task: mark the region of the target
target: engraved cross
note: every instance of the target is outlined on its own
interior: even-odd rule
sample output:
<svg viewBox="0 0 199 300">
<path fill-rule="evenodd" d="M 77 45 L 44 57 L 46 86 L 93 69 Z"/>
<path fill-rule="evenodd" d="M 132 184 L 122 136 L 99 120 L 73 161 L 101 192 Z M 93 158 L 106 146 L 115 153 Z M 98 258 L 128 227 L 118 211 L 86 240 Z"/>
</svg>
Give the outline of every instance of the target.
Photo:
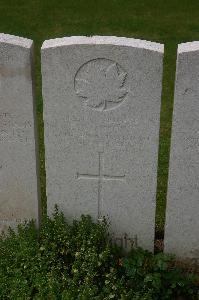
<svg viewBox="0 0 199 300">
<path fill-rule="evenodd" d="M 103 169 L 104 169 L 103 152 L 98 152 L 98 170 L 97 174 L 83 174 L 77 173 L 77 179 L 83 179 L 94 180 L 98 180 L 98 220 L 101 220 L 102 216 L 102 205 L 103 201 L 102 196 L 102 187 L 103 181 L 109 180 L 124 181 L 126 175 L 116 176 L 104 174 Z"/>
</svg>

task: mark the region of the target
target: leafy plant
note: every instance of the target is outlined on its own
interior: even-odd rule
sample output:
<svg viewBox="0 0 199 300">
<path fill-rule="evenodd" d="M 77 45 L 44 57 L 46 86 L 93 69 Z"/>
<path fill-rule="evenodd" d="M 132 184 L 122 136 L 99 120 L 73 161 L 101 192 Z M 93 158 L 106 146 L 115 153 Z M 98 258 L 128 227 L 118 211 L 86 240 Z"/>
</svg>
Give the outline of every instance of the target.
<svg viewBox="0 0 199 300">
<path fill-rule="evenodd" d="M 90 216 L 82 216 L 81 220 L 75 221 L 71 224 L 66 221 L 63 214 L 56 208 L 52 218 L 44 217 L 39 232 L 33 221 L 19 226 L 17 232 L 10 229 L 6 235 L 2 234 L 0 241 L 0 299 L 31 299 L 94 300 L 104 300 L 108 299 L 133 300 L 177 299 L 179 295 L 186 297 L 185 299 L 197 299 L 197 288 L 194 283 L 195 277 L 184 273 L 179 269 L 173 268 L 173 257 L 167 256 L 161 253 L 155 255 L 142 249 L 134 249 L 125 257 L 118 247 L 110 243 L 108 234 L 106 221 L 94 223 Z"/>
</svg>

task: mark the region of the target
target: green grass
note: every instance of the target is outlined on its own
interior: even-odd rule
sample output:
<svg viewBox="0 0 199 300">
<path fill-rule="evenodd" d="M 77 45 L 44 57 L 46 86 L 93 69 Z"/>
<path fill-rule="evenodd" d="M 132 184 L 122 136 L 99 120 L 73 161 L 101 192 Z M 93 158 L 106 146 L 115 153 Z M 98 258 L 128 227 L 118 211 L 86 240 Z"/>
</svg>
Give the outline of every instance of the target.
<svg viewBox="0 0 199 300">
<path fill-rule="evenodd" d="M 36 57 L 36 87 L 38 120 L 40 141 L 41 177 L 41 183 L 43 204 L 45 205 L 45 179 L 43 135 L 42 106 L 40 65 L 40 49 L 42 42 L 46 39 L 65 36 L 76 35 L 112 35 L 132 37 L 137 38 L 160 42 L 165 44 L 165 53 L 163 87 L 159 155 L 158 180 L 156 225 L 157 231 L 162 231 L 164 224 L 164 216 L 166 197 L 171 126 L 172 111 L 173 105 L 173 95 L 175 72 L 175 65 L 177 44 L 188 41 L 199 40 L 199 0 L 193 0 L 92 0 L 18 0 L 0 0 L 0 31 L 6 33 L 27 37 L 33 39 L 35 43 Z"/>
</svg>

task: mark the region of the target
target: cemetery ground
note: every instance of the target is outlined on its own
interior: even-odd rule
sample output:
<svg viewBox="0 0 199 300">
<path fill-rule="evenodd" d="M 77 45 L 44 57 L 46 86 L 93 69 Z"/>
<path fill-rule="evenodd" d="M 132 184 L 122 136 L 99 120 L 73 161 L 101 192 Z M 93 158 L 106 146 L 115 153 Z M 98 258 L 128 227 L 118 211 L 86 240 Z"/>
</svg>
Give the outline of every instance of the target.
<svg viewBox="0 0 199 300">
<path fill-rule="evenodd" d="M 40 61 L 40 50 L 42 42 L 46 39 L 74 35 L 111 35 L 131 37 L 155 41 L 165 44 L 165 53 L 162 104 L 159 153 L 156 228 L 156 235 L 162 237 L 164 224 L 170 140 L 174 85 L 176 52 L 178 43 L 199 39 L 198 20 L 199 4 L 195 1 L 133 1 L 75 1 L 70 3 L 63 1 L 9 1 L 2 0 L 0 4 L 1 17 L 0 26 L 0 31 L 7 33 L 34 39 L 36 55 L 36 92 L 40 150 L 42 201 L 43 212 L 46 208 L 45 189 L 45 178 L 43 128 Z M 63 280 L 60 270 L 72 276 L 74 281 L 69 283 L 72 290 L 65 292 L 65 299 L 77 299 L 75 279 L 84 282 L 82 299 L 89 299 L 88 295 L 92 297 L 98 288 L 103 286 L 104 295 L 108 295 L 108 299 L 119 299 L 115 296 L 127 293 L 123 290 L 123 282 L 119 281 L 121 273 L 123 279 L 130 284 L 135 280 L 139 283 L 145 281 L 147 290 L 137 290 L 134 298 L 130 295 L 128 299 L 168 299 L 170 287 L 174 293 L 184 290 L 193 290 L 188 277 L 185 281 L 165 256 L 153 256 L 140 250 L 124 261 L 117 249 L 107 248 L 106 240 L 102 234 L 106 235 L 105 231 L 99 228 L 86 219 L 70 228 L 59 215 L 55 221 L 48 220 L 41 233 L 41 238 L 38 244 L 37 233 L 33 226 L 22 227 L 18 237 L 11 233 L 11 239 L 1 243 L 0 248 L 7 258 L 2 262 L 10 266 L 12 270 L 8 270 L 8 275 L 11 279 L 10 286 L 16 282 L 16 275 L 12 272 L 17 270 L 20 279 L 12 289 L 13 295 L 11 299 L 16 297 L 19 287 L 22 286 L 21 295 L 30 293 L 30 298 L 39 293 L 44 293 L 39 295 L 40 299 L 46 299 L 46 295 L 51 298 L 68 286 L 70 276 Z M 101 271 L 95 269 L 96 264 L 105 263 L 108 269 L 113 271 L 97 275 L 100 279 L 95 287 L 93 280 L 97 279 L 92 272 L 96 274 Z M 86 252 L 93 257 L 93 266 L 86 265 L 85 258 Z M 91 244 L 85 246 L 82 253 L 78 253 L 79 246 L 90 241 L 88 237 L 92 239 Z M 18 252 L 20 265 L 15 264 L 14 254 Z M 25 275 L 31 281 L 22 284 Z M 89 279 L 83 272 L 91 270 Z M 40 276 L 38 275 L 42 265 L 45 270 Z M 33 290 L 28 289 L 35 279 Z M 34 274 L 27 275 L 26 270 L 31 270 Z M 90 223 L 89 229 L 83 225 Z M 14 248 L 14 244 L 23 248 Z M 45 269 L 48 260 L 50 266 Z M 141 269 L 136 264 L 140 261 Z M 9 280 L 5 280 L 5 288 Z M 34 265 L 36 260 L 40 265 Z M 13 251 L 8 252 L 9 246 Z M 78 262 L 77 256 L 81 256 Z M 63 269 L 67 265 L 68 270 Z M 98 250 L 102 252 L 94 253 Z M 136 262 L 132 260 L 136 257 Z M 45 295 L 45 285 L 47 289 Z"/>
<path fill-rule="evenodd" d="M 131 37 L 149 40 L 165 44 L 164 73 L 162 99 L 158 172 L 156 228 L 157 235 L 163 231 L 164 224 L 168 169 L 170 141 L 174 86 L 176 51 L 178 43 L 195 40 L 199 39 L 198 23 L 199 3 L 197 0 L 170 0 L 166 1 L 160 0 L 145 0 L 141 1 L 137 0 L 124 0 L 111 1 L 101 0 L 91 1 L 87 0 L 67 1 L 46 0 L 12 1 L 0 0 L 0 7 L 1 16 L 0 27 L 0 32 L 21 36 L 33 39 L 35 44 L 36 58 L 36 66 L 35 70 L 36 80 L 36 89 L 37 109 L 39 133 L 41 172 L 42 203 L 44 208 L 46 204 L 45 193 L 45 180 L 43 130 L 42 103 L 41 88 L 40 55 L 40 51 L 41 45 L 45 39 L 67 36 L 78 35 L 111 35 Z"/>
</svg>

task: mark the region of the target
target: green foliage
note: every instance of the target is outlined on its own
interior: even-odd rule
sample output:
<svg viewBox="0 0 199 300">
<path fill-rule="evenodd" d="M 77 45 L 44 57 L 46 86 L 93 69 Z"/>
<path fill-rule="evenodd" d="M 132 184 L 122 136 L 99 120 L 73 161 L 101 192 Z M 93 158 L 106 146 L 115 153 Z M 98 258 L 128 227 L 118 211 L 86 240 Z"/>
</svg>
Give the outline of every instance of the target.
<svg viewBox="0 0 199 300">
<path fill-rule="evenodd" d="M 106 221 L 95 224 L 89 216 L 82 216 L 81 221 L 74 221 L 70 225 L 61 213 L 56 209 L 52 218 L 46 217 L 42 223 L 41 229 L 38 231 L 33 222 L 23 224 L 18 226 L 17 233 L 10 229 L 9 233 L 0 237 L 0 299 L 50 299 L 73 300 L 104 300 L 108 299 L 123 300 L 156 300 L 176 299 L 177 295 L 182 295 L 189 299 L 196 299 L 197 292 L 193 275 L 185 275 L 181 270 L 172 268 L 172 257 L 160 253 L 156 255 L 141 249 L 134 249 L 126 256 L 122 255 L 121 250 L 110 243 L 108 234 Z"/>
</svg>

